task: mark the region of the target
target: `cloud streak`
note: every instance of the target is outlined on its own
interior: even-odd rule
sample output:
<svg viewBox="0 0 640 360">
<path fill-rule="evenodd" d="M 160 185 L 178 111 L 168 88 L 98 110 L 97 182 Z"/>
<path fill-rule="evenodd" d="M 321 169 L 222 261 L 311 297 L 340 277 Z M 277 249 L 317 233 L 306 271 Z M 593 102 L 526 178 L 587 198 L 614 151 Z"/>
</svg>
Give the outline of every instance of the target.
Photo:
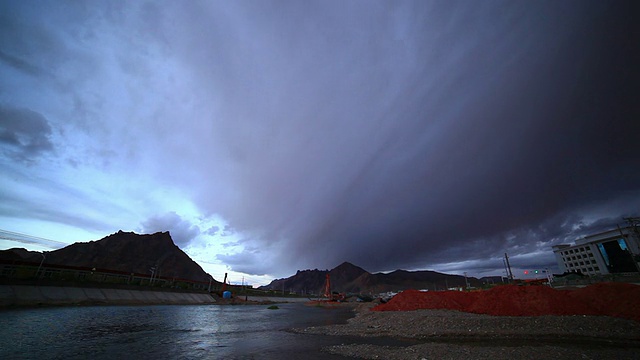
<svg viewBox="0 0 640 360">
<path fill-rule="evenodd" d="M 0 107 L 0 146 L 4 151 L 7 156 L 24 161 L 29 161 L 39 156 L 40 154 L 53 151 L 53 145 L 50 139 L 52 130 L 48 122 L 45 117 L 38 113 L 28 109 L 5 107 Z"/>
</svg>

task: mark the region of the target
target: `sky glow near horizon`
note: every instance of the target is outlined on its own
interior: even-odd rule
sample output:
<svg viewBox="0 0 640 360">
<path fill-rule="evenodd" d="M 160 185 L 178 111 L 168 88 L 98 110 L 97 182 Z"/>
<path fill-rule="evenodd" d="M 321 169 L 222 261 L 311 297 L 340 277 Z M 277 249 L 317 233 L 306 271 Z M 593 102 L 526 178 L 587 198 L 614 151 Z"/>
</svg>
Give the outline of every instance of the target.
<svg viewBox="0 0 640 360">
<path fill-rule="evenodd" d="M 233 280 L 263 284 L 303 269 L 330 269 L 347 260 L 371 272 L 426 269 L 478 276 L 504 274 L 502 255 L 508 252 L 516 269 L 556 268 L 551 247 L 623 223 L 622 216 L 640 216 L 640 134 L 638 98 L 638 33 L 633 2 L 405 1 L 263 1 L 41 2 L 2 1 L 0 11 L 0 229 L 68 243 L 97 240 L 120 230 L 144 233 L 171 231 L 173 241 L 219 281 L 229 271 Z M 0 246 L 47 250 L 43 245 L 0 241 Z"/>
</svg>

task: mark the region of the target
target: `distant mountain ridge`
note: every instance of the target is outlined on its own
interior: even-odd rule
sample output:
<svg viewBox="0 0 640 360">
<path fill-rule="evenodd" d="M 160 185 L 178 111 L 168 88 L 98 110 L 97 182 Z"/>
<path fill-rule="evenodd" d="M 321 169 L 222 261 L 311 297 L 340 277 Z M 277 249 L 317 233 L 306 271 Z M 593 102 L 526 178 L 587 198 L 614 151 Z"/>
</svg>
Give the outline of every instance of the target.
<svg viewBox="0 0 640 360">
<path fill-rule="evenodd" d="M 45 253 L 44 264 L 94 268 L 104 270 L 115 270 L 129 273 L 146 274 L 151 274 L 152 268 L 156 276 L 196 281 L 208 281 L 213 278 L 206 272 L 174 243 L 169 232 L 159 232 L 152 234 L 138 234 L 131 232 L 119 231 L 100 240 L 94 241 L 75 243 L 60 249 Z M 42 253 L 17 248 L 0 251 L 0 259 L 7 261 L 19 260 L 24 261 L 39 262 L 43 260 Z"/>
<path fill-rule="evenodd" d="M 457 287 L 464 287 L 467 280 L 470 286 L 479 287 L 486 282 L 501 282 L 500 276 L 477 279 L 469 276 L 465 282 L 465 276 L 445 274 L 433 271 L 415 271 L 397 270 L 390 273 L 370 273 L 363 269 L 346 261 L 331 270 L 303 270 L 288 278 L 273 280 L 269 285 L 261 286 L 260 289 L 311 294 L 320 294 L 323 288 L 327 272 L 330 276 L 332 290 L 351 293 L 381 293 L 391 291 L 398 291 L 410 289 L 417 289 L 440 290 Z"/>
</svg>

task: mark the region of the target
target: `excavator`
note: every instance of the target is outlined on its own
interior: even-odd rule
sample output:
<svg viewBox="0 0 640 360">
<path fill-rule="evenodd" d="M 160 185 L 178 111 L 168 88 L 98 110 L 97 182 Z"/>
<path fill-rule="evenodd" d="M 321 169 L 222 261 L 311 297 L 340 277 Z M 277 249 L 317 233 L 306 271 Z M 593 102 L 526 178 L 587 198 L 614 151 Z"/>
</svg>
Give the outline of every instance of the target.
<svg viewBox="0 0 640 360">
<path fill-rule="evenodd" d="M 217 295 L 221 297 L 224 297 L 224 294 L 226 290 L 227 286 L 227 273 L 225 273 L 224 279 L 222 285 L 222 286 L 219 292 L 217 292 Z"/>
<path fill-rule="evenodd" d="M 324 297 L 328 299 L 327 301 L 329 301 L 342 302 L 346 300 L 346 294 L 344 293 L 332 292 L 331 290 L 331 286 L 330 275 L 331 274 L 327 273 L 324 288 Z"/>
</svg>

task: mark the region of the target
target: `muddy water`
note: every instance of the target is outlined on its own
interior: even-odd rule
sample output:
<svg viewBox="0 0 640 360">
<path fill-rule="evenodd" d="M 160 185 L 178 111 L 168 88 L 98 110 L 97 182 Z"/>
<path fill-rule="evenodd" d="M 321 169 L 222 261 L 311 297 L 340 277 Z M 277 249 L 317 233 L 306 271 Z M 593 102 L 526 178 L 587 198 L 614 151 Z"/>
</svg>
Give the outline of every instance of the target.
<svg viewBox="0 0 640 360">
<path fill-rule="evenodd" d="M 329 309 L 305 306 L 301 304 L 281 304 L 277 310 L 271 310 L 264 306 L 223 306 L 209 305 L 179 306 L 107 306 L 24 309 L 0 311 L 0 359 L 152 359 L 281 359 L 285 357 L 311 359 L 343 359 L 339 356 L 320 352 L 321 346 L 342 344 L 345 339 L 319 335 L 297 334 L 286 330 L 293 328 L 344 323 L 352 314 L 349 309 Z"/>
</svg>

